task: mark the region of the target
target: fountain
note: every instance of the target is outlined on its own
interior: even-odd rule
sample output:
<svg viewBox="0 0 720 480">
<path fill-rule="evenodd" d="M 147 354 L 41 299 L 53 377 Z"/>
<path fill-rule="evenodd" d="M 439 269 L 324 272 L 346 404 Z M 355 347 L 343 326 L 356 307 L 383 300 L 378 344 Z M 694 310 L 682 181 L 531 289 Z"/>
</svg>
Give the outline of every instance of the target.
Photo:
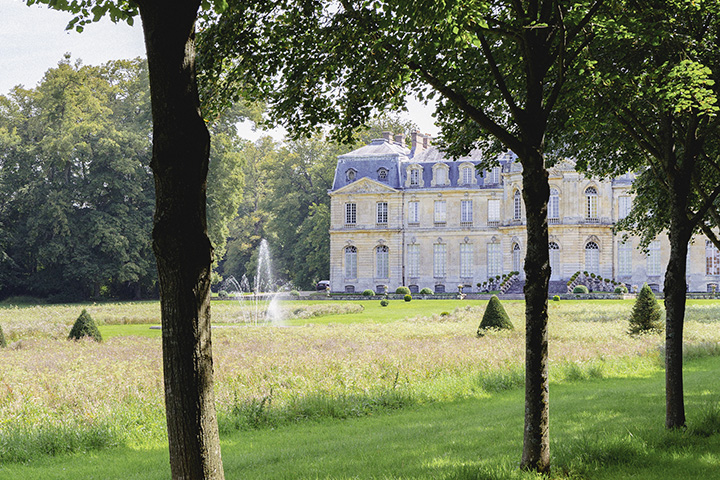
<svg viewBox="0 0 720 480">
<path fill-rule="evenodd" d="M 243 275 L 239 283 L 233 276 L 226 278 L 221 285 L 221 289 L 227 290 L 231 296 L 240 302 L 242 319 L 246 324 L 259 325 L 268 324 L 277 325 L 282 323 L 282 317 L 279 304 L 279 298 L 273 278 L 269 247 L 266 239 L 262 239 L 258 251 L 258 265 L 252 288 L 246 275 Z"/>
</svg>

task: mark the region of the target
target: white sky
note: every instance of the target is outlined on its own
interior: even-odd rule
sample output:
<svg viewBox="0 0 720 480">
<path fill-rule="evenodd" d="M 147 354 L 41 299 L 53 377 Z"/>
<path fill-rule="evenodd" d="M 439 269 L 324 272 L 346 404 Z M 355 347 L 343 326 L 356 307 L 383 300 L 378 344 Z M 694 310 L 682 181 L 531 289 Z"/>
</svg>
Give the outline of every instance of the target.
<svg viewBox="0 0 720 480">
<path fill-rule="evenodd" d="M 73 62 L 80 58 L 84 64 L 97 65 L 112 60 L 145 57 L 142 30 L 139 19 L 133 27 L 123 24 L 114 24 L 106 19 L 94 24 L 88 25 L 82 33 L 64 30 L 72 15 L 35 5 L 29 7 L 21 0 L 0 0 L 0 95 L 8 93 L 14 86 L 21 85 L 27 88 L 34 88 L 40 81 L 47 70 L 57 65 L 65 53 L 71 53 Z M 432 109 L 413 99 L 409 99 L 409 112 L 403 115 L 414 121 L 423 133 L 438 134 L 431 115 Z M 283 137 L 283 131 L 263 132 L 252 131 L 252 126 L 248 124 L 241 129 L 241 136 L 254 140 L 263 134 L 270 133 L 279 140 Z"/>
</svg>

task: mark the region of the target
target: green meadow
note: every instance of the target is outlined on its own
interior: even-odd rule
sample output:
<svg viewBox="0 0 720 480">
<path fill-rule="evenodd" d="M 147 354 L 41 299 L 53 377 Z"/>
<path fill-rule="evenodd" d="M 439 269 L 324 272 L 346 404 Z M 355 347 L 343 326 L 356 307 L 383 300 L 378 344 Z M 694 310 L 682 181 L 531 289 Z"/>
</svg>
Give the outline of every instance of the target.
<svg viewBox="0 0 720 480">
<path fill-rule="evenodd" d="M 287 301 L 281 306 L 287 318 L 279 328 L 243 324 L 237 302 L 212 302 L 216 398 L 226 478 L 389 479 L 501 479 L 534 478 L 517 470 L 522 446 L 524 325 L 522 300 L 502 302 L 516 329 L 476 336 L 486 301 L 434 300 L 393 301 L 385 308 L 375 301 Z M 7 306 L 0 307 L 0 322 L 9 344 L 0 354 L 0 479 L 161 479 L 169 476 L 165 437 L 158 302 L 112 304 Z M 713 478 L 720 467 L 720 328 L 720 302 L 707 300 L 689 302 L 685 332 L 687 431 L 667 432 L 664 428 L 663 336 L 626 334 L 632 301 L 550 301 L 551 436 L 554 478 Z M 104 342 L 66 341 L 67 333 L 83 307 L 99 324 Z"/>
</svg>

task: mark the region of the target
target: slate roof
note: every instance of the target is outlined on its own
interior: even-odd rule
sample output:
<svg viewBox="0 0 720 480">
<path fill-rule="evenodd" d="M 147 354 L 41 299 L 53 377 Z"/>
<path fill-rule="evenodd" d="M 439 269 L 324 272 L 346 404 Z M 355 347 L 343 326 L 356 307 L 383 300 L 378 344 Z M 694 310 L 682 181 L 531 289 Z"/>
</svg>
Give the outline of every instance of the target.
<svg viewBox="0 0 720 480">
<path fill-rule="evenodd" d="M 460 173 L 459 169 L 460 165 L 467 162 L 477 165 L 483 160 L 483 154 L 478 150 L 474 150 L 467 156 L 458 159 L 454 161 L 446 158 L 444 154 L 438 148 L 433 146 L 417 152 L 411 151 L 403 145 L 386 139 L 375 139 L 371 143 L 353 151 L 339 156 L 332 191 L 337 190 L 361 178 L 366 177 L 377 181 L 396 189 L 405 189 L 406 178 L 407 174 L 406 167 L 411 164 L 418 164 L 423 167 L 423 176 L 424 188 L 446 189 L 451 188 L 497 188 L 497 184 L 484 184 L 488 181 L 476 173 L 477 185 L 459 185 Z M 431 187 L 433 172 L 432 166 L 440 161 L 449 167 L 449 175 L 450 185 L 444 186 Z M 506 171 L 517 157 L 511 153 L 505 153 L 499 158 L 500 164 Z M 382 179 L 379 173 L 382 169 L 386 169 L 386 176 Z M 354 180 L 348 180 L 348 171 L 354 173 Z"/>
</svg>

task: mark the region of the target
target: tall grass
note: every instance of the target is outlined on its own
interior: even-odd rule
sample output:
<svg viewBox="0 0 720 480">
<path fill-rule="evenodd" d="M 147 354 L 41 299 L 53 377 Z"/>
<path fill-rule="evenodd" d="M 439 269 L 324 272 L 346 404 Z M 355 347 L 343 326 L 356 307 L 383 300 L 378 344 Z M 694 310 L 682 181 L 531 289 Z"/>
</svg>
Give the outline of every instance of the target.
<svg viewBox="0 0 720 480">
<path fill-rule="evenodd" d="M 486 302 L 462 302 L 448 316 L 414 314 L 405 319 L 387 323 L 317 324 L 286 328 L 251 327 L 214 329 L 213 345 L 217 407 L 222 430 L 264 428 L 322 418 L 350 418 L 419 404 L 485 397 L 505 390 L 521 388 L 524 382 L 524 303 L 504 302 L 516 329 L 512 331 L 492 332 L 480 339 L 475 334 Z M 79 306 L 35 306 L 0 309 L 0 323 L 10 338 L 10 346 L 0 352 L 0 447 L 0 461 L 24 461 L 34 456 L 118 445 L 138 445 L 162 441 L 165 436 L 160 342 L 158 338 L 114 337 L 102 343 L 64 341 L 71 324 L 79 313 Z M 625 335 L 631 302 L 550 302 L 550 371 L 553 382 L 573 382 L 596 378 L 647 376 L 659 370 L 663 337 L 649 335 L 636 338 Z M 686 327 L 687 355 L 717 355 L 720 351 L 720 329 L 710 320 L 709 306 L 703 305 L 702 321 L 695 321 L 690 314 Z M 158 317 L 157 302 L 86 306 L 99 323 L 143 323 Z M 213 306 L 213 315 L 222 317 L 224 309 Z M 390 307 L 399 309 L 406 302 L 396 301 Z M 712 307 L 720 314 L 720 301 Z M 367 315 L 377 315 L 369 306 Z"/>
</svg>

